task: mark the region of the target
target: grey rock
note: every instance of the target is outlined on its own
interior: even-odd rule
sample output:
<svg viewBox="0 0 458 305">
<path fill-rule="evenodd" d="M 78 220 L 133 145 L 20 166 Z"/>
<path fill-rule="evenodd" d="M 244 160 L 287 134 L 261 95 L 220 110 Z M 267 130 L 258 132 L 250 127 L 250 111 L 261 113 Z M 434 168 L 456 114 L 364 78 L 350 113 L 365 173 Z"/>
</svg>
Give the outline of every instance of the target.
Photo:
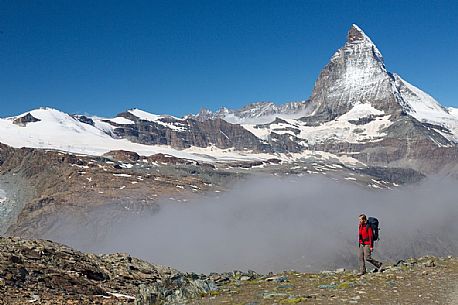
<svg viewBox="0 0 458 305">
<path fill-rule="evenodd" d="M 275 277 L 270 277 L 265 279 L 265 281 L 270 282 L 268 281 L 272 281 L 278 283 L 286 282 L 288 281 L 288 277 L 286 276 L 273 276 Z"/>
<path fill-rule="evenodd" d="M 336 274 L 343 273 L 346 271 L 345 268 L 339 268 L 335 270 L 335 272 Z"/>
<path fill-rule="evenodd" d="M 263 298 L 265 299 L 269 299 L 277 297 L 288 297 L 290 296 L 286 293 L 269 292 L 265 292 L 264 294 L 263 292 Z"/>
<path fill-rule="evenodd" d="M 87 124 L 93 126 L 94 126 L 94 122 L 93 119 L 90 118 L 86 116 L 82 115 L 73 115 L 72 117 L 85 124 Z"/>
<path fill-rule="evenodd" d="M 27 114 L 21 117 L 19 117 L 13 120 L 13 124 L 15 124 L 24 127 L 29 123 L 37 122 L 41 120 L 34 117 L 29 113 L 27 113 Z"/>
<path fill-rule="evenodd" d="M 332 289 L 337 288 L 337 285 L 333 284 L 321 284 L 323 285 L 319 285 L 318 288 L 323 289 Z"/>
</svg>

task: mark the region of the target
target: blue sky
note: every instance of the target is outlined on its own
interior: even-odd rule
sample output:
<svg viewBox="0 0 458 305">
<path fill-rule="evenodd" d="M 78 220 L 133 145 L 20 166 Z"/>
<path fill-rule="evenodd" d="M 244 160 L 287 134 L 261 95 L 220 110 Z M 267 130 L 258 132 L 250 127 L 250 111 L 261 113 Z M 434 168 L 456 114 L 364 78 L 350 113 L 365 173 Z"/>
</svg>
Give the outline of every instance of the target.
<svg viewBox="0 0 458 305">
<path fill-rule="evenodd" d="M 15 115 L 40 106 L 54 107 L 66 112 L 110 116 L 134 107 L 158 114 L 166 113 L 179 116 L 198 112 L 201 107 L 216 109 L 222 106 L 237 108 L 254 101 L 272 101 L 278 103 L 306 99 L 310 94 L 316 77 L 332 55 L 345 42 L 346 34 L 352 23 L 357 23 L 376 44 L 384 56 L 387 68 L 430 94 L 446 106 L 458 106 L 458 1 L 446 1 L 214 1 L 57 1 L 0 0 L 0 117 Z"/>
</svg>

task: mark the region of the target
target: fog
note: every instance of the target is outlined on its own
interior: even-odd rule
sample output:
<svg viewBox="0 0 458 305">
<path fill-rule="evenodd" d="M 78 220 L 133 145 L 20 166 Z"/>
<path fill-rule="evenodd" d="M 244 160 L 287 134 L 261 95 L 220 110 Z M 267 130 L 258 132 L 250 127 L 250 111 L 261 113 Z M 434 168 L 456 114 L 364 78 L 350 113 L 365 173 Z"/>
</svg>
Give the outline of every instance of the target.
<svg viewBox="0 0 458 305">
<path fill-rule="evenodd" d="M 68 244 L 81 250 L 99 253 L 125 252 L 153 263 L 171 266 L 179 270 L 205 273 L 238 270 L 253 270 L 260 273 L 277 272 L 284 270 L 313 271 L 342 267 L 351 268 L 357 266 L 358 215 L 362 213 L 380 219 L 380 241 L 376 242 L 374 258 L 392 261 L 414 256 L 458 254 L 458 189 L 456 180 L 433 178 L 420 184 L 389 190 L 371 190 L 346 181 L 336 181 L 322 177 L 290 177 L 286 178 L 255 178 L 239 183 L 230 191 L 184 203 L 168 200 L 161 201 L 158 207 L 148 210 L 124 212 L 120 219 L 119 204 L 92 210 L 84 219 L 73 214 L 59 215 L 54 227 L 45 237 Z"/>
</svg>

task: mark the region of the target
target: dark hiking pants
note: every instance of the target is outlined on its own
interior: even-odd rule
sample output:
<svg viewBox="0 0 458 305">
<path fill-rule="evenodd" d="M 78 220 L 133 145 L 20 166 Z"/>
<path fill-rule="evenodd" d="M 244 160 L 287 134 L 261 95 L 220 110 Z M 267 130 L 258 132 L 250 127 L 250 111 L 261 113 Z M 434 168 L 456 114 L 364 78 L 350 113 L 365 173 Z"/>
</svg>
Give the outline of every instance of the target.
<svg viewBox="0 0 458 305">
<path fill-rule="evenodd" d="M 377 268 L 380 268 L 381 264 L 382 263 L 376 260 L 371 257 L 371 250 L 369 245 L 359 245 L 358 253 L 359 255 L 359 260 L 360 272 L 362 273 L 366 273 L 366 268 L 365 261 L 369 262 Z"/>
</svg>

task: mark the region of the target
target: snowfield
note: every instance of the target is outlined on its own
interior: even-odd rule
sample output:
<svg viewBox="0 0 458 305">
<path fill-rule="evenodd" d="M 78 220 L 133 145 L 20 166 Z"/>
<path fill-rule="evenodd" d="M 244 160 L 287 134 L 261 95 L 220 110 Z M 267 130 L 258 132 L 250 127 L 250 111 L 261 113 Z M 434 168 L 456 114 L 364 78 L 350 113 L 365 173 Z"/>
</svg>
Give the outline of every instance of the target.
<svg viewBox="0 0 458 305">
<path fill-rule="evenodd" d="M 112 150 L 121 150 L 134 151 L 140 155 L 147 156 L 160 153 L 177 157 L 208 162 L 233 161 L 260 161 L 277 158 L 283 161 L 292 161 L 307 158 L 318 158 L 338 160 L 351 164 L 357 164 L 358 160 L 345 156 L 338 156 L 328 153 L 306 151 L 302 153 L 288 154 L 278 154 L 254 153 L 250 151 L 237 151 L 233 149 L 222 149 L 212 146 L 204 148 L 196 147 L 180 150 L 164 145 L 149 145 L 134 143 L 124 139 L 116 139 L 111 136 L 113 126 L 101 120 L 114 120 L 92 117 L 95 126 L 83 123 L 69 115 L 58 110 L 50 108 L 40 108 L 17 116 L 21 117 L 29 113 L 40 121 L 21 126 L 12 123 L 16 117 L 0 119 L 0 142 L 18 148 L 27 147 L 58 150 L 87 155 L 101 155 Z M 142 119 L 159 119 L 154 116 L 148 116 L 143 112 Z M 133 112 L 140 115 L 138 111 Z M 119 122 L 119 118 L 114 118 Z"/>
<path fill-rule="evenodd" d="M 407 103 L 407 107 L 405 109 L 407 113 L 421 122 L 424 122 L 444 127 L 448 129 L 452 132 L 452 135 L 441 133 L 446 138 L 454 142 L 458 142 L 458 109 L 454 108 L 449 108 L 447 109 L 443 107 L 431 96 L 401 78 L 397 75 L 395 75 L 396 83 L 399 88 L 399 91 L 403 99 L 403 101 Z"/>
<path fill-rule="evenodd" d="M 112 150 L 125 150 L 137 152 L 138 154 L 147 156 L 158 153 L 169 154 L 181 158 L 187 158 L 199 160 L 207 160 L 183 151 L 176 150 L 167 146 L 156 146 L 133 143 L 125 139 L 114 139 L 110 135 L 114 127 L 109 124 L 104 122 L 99 118 L 94 118 L 94 126 L 87 124 L 81 122 L 67 114 L 55 109 L 49 108 L 41 108 L 28 112 L 34 117 L 41 120 L 37 122 L 29 123 L 25 126 L 19 126 L 13 123 L 14 118 L 0 119 L 0 142 L 18 148 L 23 147 L 27 147 L 49 149 L 53 149 L 88 155 L 101 155 Z M 25 116 L 26 112 L 18 117 Z"/>
<path fill-rule="evenodd" d="M 352 143 L 376 141 L 385 135 L 380 131 L 393 123 L 389 119 L 390 115 L 384 115 L 384 112 L 376 109 L 369 104 L 362 104 L 358 103 L 347 113 L 339 117 L 335 120 L 316 126 L 306 126 L 303 121 L 291 119 L 286 119 L 281 116 L 278 117 L 282 119 L 288 123 L 281 123 L 271 124 L 267 127 L 262 127 L 252 124 L 242 124 L 243 127 L 261 139 L 268 140 L 270 134 L 273 132 L 277 134 L 288 134 L 304 140 L 311 144 L 321 143 L 327 140 L 332 139 Z M 374 117 L 374 120 L 366 124 L 357 125 L 349 122 L 369 117 Z"/>
<path fill-rule="evenodd" d="M 177 125 L 165 122 L 162 119 L 170 118 L 175 120 L 179 120 L 180 119 L 172 116 L 164 116 L 152 114 L 138 109 L 133 109 L 128 111 L 131 114 L 142 120 L 153 122 L 171 129 L 177 131 L 183 131 L 187 130 L 186 126 L 180 125 L 182 126 L 177 126 Z"/>
</svg>

